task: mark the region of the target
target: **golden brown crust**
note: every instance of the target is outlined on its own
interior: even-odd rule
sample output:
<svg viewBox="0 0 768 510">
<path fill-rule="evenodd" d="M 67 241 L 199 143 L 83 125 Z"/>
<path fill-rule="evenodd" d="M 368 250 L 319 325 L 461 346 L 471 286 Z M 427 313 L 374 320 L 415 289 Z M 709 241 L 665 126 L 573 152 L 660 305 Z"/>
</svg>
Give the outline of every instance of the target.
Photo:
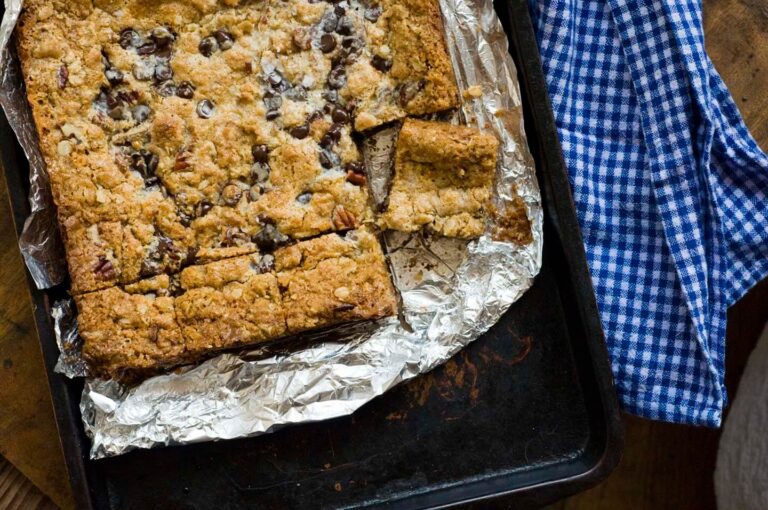
<svg viewBox="0 0 768 510">
<path fill-rule="evenodd" d="M 161 276 L 142 284 L 130 286 L 126 289 L 115 287 L 93 293 L 76 296 L 79 332 L 84 341 L 83 354 L 101 376 L 122 377 L 127 372 L 142 372 L 180 363 L 186 358 L 184 341 L 176 320 L 173 298 L 168 295 L 169 282 L 167 276 Z"/>
<path fill-rule="evenodd" d="M 458 107 L 458 92 L 452 66 L 445 42 L 440 10 L 438 0 L 381 0 L 382 15 L 374 22 L 367 21 L 365 25 L 369 43 L 367 50 L 371 54 L 371 59 L 361 59 L 352 65 L 349 72 L 349 84 L 350 94 L 357 98 L 359 102 L 355 124 L 356 129 L 363 131 L 409 115 L 424 115 Z"/>
<path fill-rule="evenodd" d="M 185 268 L 175 283 L 166 274 L 127 285 L 76 296 L 80 317 L 80 333 L 84 341 L 84 353 L 100 375 L 121 376 L 131 372 L 145 372 L 199 360 L 222 350 L 278 339 L 283 336 L 357 320 L 376 319 L 396 313 L 396 299 L 379 241 L 367 230 L 355 230 L 343 237 L 331 234 L 278 249 L 274 255 L 248 255 Z"/>
<path fill-rule="evenodd" d="M 207 353 L 278 338 L 284 335 L 286 330 L 283 306 L 274 274 L 263 272 L 268 268 L 263 257 L 256 255 L 215 262 L 207 265 L 187 268 L 181 273 L 181 286 L 187 291 L 175 300 L 176 314 L 185 339 L 185 345 L 190 356 L 199 357 Z"/>
<path fill-rule="evenodd" d="M 387 209 L 378 220 L 381 227 L 390 229 L 411 232 L 426 228 L 448 237 L 471 238 L 481 235 L 485 226 L 485 219 L 490 206 L 491 190 L 495 175 L 498 140 L 493 136 L 470 127 L 407 119 L 404 124 L 398 139 L 395 158 L 395 171 Z"/>
<path fill-rule="evenodd" d="M 333 234 L 314 239 L 278 250 L 275 254 L 276 268 L 289 332 L 296 333 L 346 322 L 379 318 L 393 315 L 396 311 L 396 298 L 381 248 L 375 236 L 366 230 L 356 230 L 343 237 Z"/>
<path fill-rule="evenodd" d="M 347 179 L 350 164 L 361 174 L 360 155 L 351 137 L 352 106 L 327 85 L 331 62 L 341 50 L 341 34 L 333 34 L 337 50 L 326 55 L 313 41 L 307 48 L 273 44 L 276 37 L 296 30 L 313 31 L 322 17 L 334 12 L 332 3 L 308 4 L 302 1 L 281 2 L 108 0 L 93 2 L 27 1 L 18 30 L 18 47 L 31 105 L 63 230 L 72 221 L 86 230 L 95 225 L 117 223 L 125 246 L 112 250 L 118 271 L 114 283 L 124 284 L 159 273 L 174 273 L 196 255 L 204 262 L 255 252 L 265 225 L 274 225 L 281 234 L 299 239 L 351 227 L 334 222 L 334 211 L 343 205 L 361 223 L 370 219 L 366 186 L 352 185 Z M 68 253 L 75 292 L 90 292 L 105 286 L 80 265 L 77 253 Z M 102 248 L 85 238 L 78 239 L 78 251 L 96 251 Z"/>
</svg>

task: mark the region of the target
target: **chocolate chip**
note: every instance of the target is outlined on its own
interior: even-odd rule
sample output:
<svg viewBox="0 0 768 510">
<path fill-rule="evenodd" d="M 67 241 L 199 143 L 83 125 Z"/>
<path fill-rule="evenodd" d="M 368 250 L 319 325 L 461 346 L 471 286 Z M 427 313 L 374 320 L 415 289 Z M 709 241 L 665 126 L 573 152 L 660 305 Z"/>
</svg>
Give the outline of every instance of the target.
<svg viewBox="0 0 768 510">
<path fill-rule="evenodd" d="M 282 97 L 278 94 L 276 94 L 270 91 L 266 91 L 264 95 L 263 100 L 265 106 L 267 110 L 277 110 L 281 107 L 282 103 Z"/>
<path fill-rule="evenodd" d="M 392 61 L 376 55 L 371 59 L 371 65 L 376 69 L 382 72 L 387 72 L 391 69 L 392 65 Z"/>
<path fill-rule="evenodd" d="M 268 83 L 275 91 L 280 92 L 287 90 L 290 86 L 279 71 L 275 69 L 266 76 L 266 79 Z"/>
<path fill-rule="evenodd" d="M 209 58 L 213 53 L 217 51 L 219 47 L 218 43 L 214 37 L 210 36 L 203 38 L 199 44 L 198 48 L 201 54 Z"/>
<path fill-rule="evenodd" d="M 156 54 L 155 52 L 155 57 L 157 60 L 169 62 L 172 55 L 172 49 L 171 45 L 169 45 L 164 47 L 158 48 Z"/>
<path fill-rule="evenodd" d="M 334 123 L 344 124 L 349 121 L 349 116 L 346 110 L 340 107 L 335 107 L 332 112 L 331 117 Z"/>
<path fill-rule="evenodd" d="M 251 150 L 254 162 L 259 163 L 268 163 L 269 159 L 269 149 L 267 145 L 253 145 Z"/>
<path fill-rule="evenodd" d="M 254 236 L 253 240 L 261 252 L 271 252 L 278 246 L 287 242 L 290 239 L 282 233 L 271 223 L 268 223 Z"/>
<path fill-rule="evenodd" d="M 344 67 L 338 66 L 337 67 L 333 67 L 328 76 L 327 81 L 329 88 L 334 89 L 339 89 L 343 88 L 346 83 L 346 73 Z"/>
<path fill-rule="evenodd" d="M 284 94 L 288 98 L 295 101 L 307 101 L 307 89 L 300 85 L 298 85 L 288 89 Z"/>
<path fill-rule="evenodd" d="M 352 310 L 357 307 L 356 306 L 355 304 L 349 303 L 341 303 L 341 304 L 334 306 L 333 311 L 336 312 L 343 312 Z"/>
<path fill-rule="evenodd" d="M 145 56 L 154 54 L 157 50 L 157 44 L 153 41 L 149 41 L 139 46 L 136 50 L 139 55 Z"/>
<path fill-rule="evenodd" d="M 320 39 L 319 46 L 320 50 L 324 53 L 330 53 L 335 49 L 337 44 L 334 36 L 330 34 L 323 34 Z"/>
<path fill-rule="evenodd" d="M 110 67 L 105 70 L 105 76 L 110 84 L 114 86 L 118 85 L 123 82 L 124 78 L 123 72 L 116 68 Z"/>
<path fill-rule="evenodd" d="M 117 96 L 111 94 L 111 93 L 107 93 L 105 94 L 106 106 L 110 109 L 112 109 L 118 107 L 121 103 L 121 99 Z"/>
<path fill-rule="evenodd" d="M 69 74 L 68 68 L 66 64 L 62 64 L 57 71 L 57 83 L 59 88 L 62 89 L 66 88 L 67 84 L 68 84 Z"/>
<path fill-rule="evenodd" d="M 222 201 L 227 205 L 231 206 L 235 205 L 239 202 L 242 195 L 242 189 L 236 184 L 228 184 L 222 189 L 221 196 Z"/>
<path fill-rule="evenodd" d="M 190 215 L 184 211 L 180 210 L 177 210 L 177 215 L 182 226 L 186 227 L 190 227 L 194 218 Z"/>
<path fill-rule="evenodd" d="M 150 37 L 155 43 L 157 47 L 165 47 L 169 45 L 175 38 L 172 32 L 168 28 L 164 27 L 156 27 L 151 32 Z"/>
<path fill-rule="evenodd" d="M 173 72 L 171 68 L 168 64 L 164 63 L 159 63 L 155 66 L 154 75 L 156 82 L 163 82 L 169 80 L 173 77 Z"/>
<path fill-rule="evenodd" d="M 159 157 L 155 154 L 151 152 L 147 151 L 148 153 L 144 155 L 146 163 L 147 171 L 151 174 L 155 173 L 159 164 Z"/>
<path fill-rule="evenodd" d="M 176 93 L 178 97 L 185 99 L 192 99 L 194 95 L 195 87 L 191 83 L 187 81 L 183 81 L 178 85 Z"/>
<path fill-rule="evenodd" d="M 323 112 L 319 110 L 315 110 L 307 116 L 307 123 L 310 124 L 316 120 L 321 119 L 323 116 Z"/>
<path fill-rule="evenodd" d="M 198 116 L 204 119 L 208 119 L 214 114 L 215 108 L 213 103 L 209 99 L 205 99 L 198 102 L 196 110 Z"/>
<path fill-rule="evenodd" d="M 253 241 L 262 253 L 271 252 L 280 245 L 288 242 L 288 237 L 277 229 L 273 224 L 268 223 L 253 237 Z"/>
<path fill-rule="evenodd" d="M 146 121 L 150 117 L 151 109 L 147 105 L 141 104 L 136 106 L 132 110 L 132 114 L 134 121 L 140 124 Z"/>
<path fill-rule="evenodd" d="M 234 43 L 234 36 L 229 32 L 223 29 L 220 29 L 213 32 L 213 36 L 216 40 L 220 49 L 223 51 L 230 49 Z"/>
<path fill-rule="evenodd" d="M 353 161 L 345 165 L 345 170 L 360 174 L 365 174 L 365 168 L 364 164 L 360 161 Z"/>
<path fill-rule="evenodd" d="M 340 141 L 342 126 L 339 124 L 332 124 L 331 126 L 323 136 L 320 141 L 320 145 L 325 148 L 329 148 L 334 145 Z"/>
<path fill-rule="evenodd" d="M 137 80 L 142 81 L 146 81 L 151 79 L 154 75 L 155 70 L 154 66 L 147 62 L 143 61 L 139 61 L 134 64 L 133 71 L 133 75 Z"/>
<path fill-rule="evenodd" d="M 177 87 L 174 82 L 169 80 L 162 83 L 158 86 L 158 93 L 163 97 L 169 97 L 177 95 Z"/>
<path fill-rule="evenodd" d="M 303 125 L 296 126 L 290 129 L 290 134 L 294 137 L 298 139 L 302 139 L 306 138 L 309 133 L 310 129 L 308 124 L 301 124 Z"/>
<path fill-rule="evenodd" d="M 347 49 L 351 49 L 354 47 L 355 50 L 360 48 L 362 45 L 360 38 L 353 36 L 346 36 L 342 38 L 342 47 Z"/>
<path fill-rule="evenodd" d="M 264 162 L 257 162 L 252 165 L 251 170 L 251 176 L 253 181 L 257 183 L 265 183 L 269 178 L 270 172 L 270 168 L 268 163 Z"/>
<path fill-rule="evenodd" d="M 276 119 L 280 116 L 280 112 L 277 110 L 267 110 L 266 114 L 265 115 L 266 120 L 271 121 Z"/>
<path fill-rule="evenodd" d="M 93 269 L 94 273 L 102 279 L 106 280 L 110 280 L 116 278 L 116 272 L 112 262 L 108 260 L 105 256 L 100 256 L 96 264 Z"/>
<path fill-rule="evenodd" d="M 139 92 L 132 90 L 128 91 L 119 91 L 116 96 L 118 100 L 128 104 L 132 104 L 136 102 L 139 97 Z"/>
<path fill-rule="evenodd" d="M 346 13 L 346 9 L 342 6 L 337 4 L 334 8 L 334 13 L 335 15 L 340 17 L 345 15 Z"/>
<path fill-rule="evenodd" d="M 354 24 L 350 19 L 346 17 L 341 17 L 337 23 L 336 32 L 341 35 L 346 36 L 351 35 L 354 31 Z"/>
<path fill-rule="evenodd" d="M 158 183 L 159 179 L 155 175 L 155 173 L 159 164 L 159 157 L 150 151 L 142 150 L 134 152 L 130 155 L 131 161 L 131 169 L 139 173 L 145 181 L 145 185 L 150 186 Z"/>
<path fill-rule="evenodd" d="M 364 14 L 365 19 L 371 22 L 375 23 L 382 14 L 382 9 L 379 4 L 375 4 L 370 6 L 365 9 Z"/>
<path fill-rule="evenodd" d="M 296 197 L 296 201 L 297 201 L 302 204 L 308 204 L 311 200 L 312 196 L 312 192 L 306 192 L 302 193 Z"/>
<path fill-rule="evenodd" d="M 143 42 L 142 38 L 138 32 L 131 28 L 125 28 L 120 33 L 119 45 L 124 49 L 132 48 L 136 48 L 140 46 Z"/>
<path fill-rule="evenodd" d="M 322 167 L 326 169 L 331 169 L 339 165 L 340 159 L 338 155 L 328 149 L 322 149 L 319 154 L 319 159 Z"/>
<path fill-rule="evenodd" d="M 197 218 L 202 217 L 206 215 L 211 210 L 213 206 L 208 200 L 203 200 L 195 205 L 195 214 Z"/>
</svg>

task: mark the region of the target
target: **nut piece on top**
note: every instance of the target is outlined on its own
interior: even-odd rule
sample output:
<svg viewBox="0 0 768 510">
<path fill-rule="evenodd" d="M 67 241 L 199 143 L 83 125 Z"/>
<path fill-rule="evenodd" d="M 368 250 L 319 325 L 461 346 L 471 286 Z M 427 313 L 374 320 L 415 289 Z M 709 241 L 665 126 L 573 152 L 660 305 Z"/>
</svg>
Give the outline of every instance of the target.
<svg viewBox="0 0 768 510">
<path fill-rule="evenodd" d="M 394 173 L 388 207 L 379 219 L 379 225 L 384 228 L 406 232 L 413 232 L 425 228 L 447 237 L 472 238 L 480 236 L 484 232 L 486 218 L 491 206 L 490 202 L 496 167 L 499 142 L 494 136 L 470 127 L 409 119 L 404 123 L 398 139 L 395 156 Z"/>
</svg>

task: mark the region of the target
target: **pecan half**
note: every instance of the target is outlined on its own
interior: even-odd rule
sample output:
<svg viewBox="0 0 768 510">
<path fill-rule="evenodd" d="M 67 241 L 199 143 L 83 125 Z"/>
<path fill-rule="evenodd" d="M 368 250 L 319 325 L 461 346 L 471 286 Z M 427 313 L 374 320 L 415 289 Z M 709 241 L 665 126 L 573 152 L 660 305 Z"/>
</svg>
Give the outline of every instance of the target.
<svg viewBox="0 0 768 510">
<path fill-rule="evenodd" d="M 357 227 L 357 221 L 354 215 L 350 212 L 345 209 L 342 205 L 338 205 L 333 211 L 332 220 L 335 227 L 340 230 L 345 229 L 351 229 Z"/>
</svg>

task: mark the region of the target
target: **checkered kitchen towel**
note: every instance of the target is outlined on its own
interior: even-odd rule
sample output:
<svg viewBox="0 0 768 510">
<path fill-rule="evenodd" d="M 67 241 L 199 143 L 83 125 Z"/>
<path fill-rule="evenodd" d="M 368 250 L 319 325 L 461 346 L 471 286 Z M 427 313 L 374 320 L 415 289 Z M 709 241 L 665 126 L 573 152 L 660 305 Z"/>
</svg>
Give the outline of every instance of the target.
<svg viewBox="0 0 768 510">
<path fill-rule="evenodd" d="M 726 88 L 705 52 L 701 2 L 693 0 L 617 1 L 529 0 L 555 115 L 581 225 L 620 400 L 627 411 L 650 418 L 711 426 L 719 426 L 726 399 L 724 380 L 726 309 L 768 273 L 768 159 L 750 136 Z"/>
</svg>

